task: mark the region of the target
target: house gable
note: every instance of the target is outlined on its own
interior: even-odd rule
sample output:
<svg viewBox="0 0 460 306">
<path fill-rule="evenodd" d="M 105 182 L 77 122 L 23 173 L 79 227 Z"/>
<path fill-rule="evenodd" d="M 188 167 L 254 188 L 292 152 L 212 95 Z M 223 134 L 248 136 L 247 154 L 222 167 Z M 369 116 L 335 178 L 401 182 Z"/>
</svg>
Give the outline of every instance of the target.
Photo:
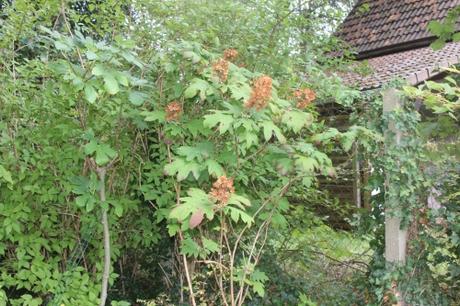
<svg viewBox="0 0 460 306">
<path fill-rule="evenodd" d="M 416 85 L 442 73 L 442 68 L 460 63 L 460 42 L 449 42 L 440 50 L 435 51 L 428 46 L 436 38 L 426 29 L 431 20 L 441 20 L 445 18 L 449 10 L 460 5 L 460 0 L 359 0 L 351 12 L 339 28 L 335 35 L 343 40 L 353 49 L 357 52 L 357 64 L 364 63 L 370 68 L 370 73 L 364 75 L 355 72 L 352 66 L 349 72 L 339 74 L 347 85 L 355 86 L 362 90 L 375 89 L 394 79 L 402 78 L 412 85 Z"/>
<path fill-rule="evenodd" d="M 362 59 L 419 47 L 426 46 L 434 39 L 433 35 L 427 30 L 428 23 L 433 20 L 441 20 L 445 18 L 449 10 L 460 5 L 460 0 L 359 0 L 340 27 L 336 35 L 352 47 L 357 53 L 357 58 Z"/>
</svg>

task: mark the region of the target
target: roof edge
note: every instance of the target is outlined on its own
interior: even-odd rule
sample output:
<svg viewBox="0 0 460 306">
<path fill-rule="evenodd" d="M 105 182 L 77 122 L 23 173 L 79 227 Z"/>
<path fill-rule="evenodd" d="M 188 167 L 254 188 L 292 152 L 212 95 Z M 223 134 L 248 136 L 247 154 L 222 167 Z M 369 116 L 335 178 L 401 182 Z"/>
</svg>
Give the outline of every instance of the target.
<svg viewBox="0 0 460 306">
<path fill-rule="evenodd" d="M 416 40 L 404 42 L 402 43 L 389 46 L 382 47 L 378 49 L 375 49 L 359 53 L 356 54 L 355 58 L 358 60 L 363 60 L 390 54 L 397 53 L 429 46 L 432 42 L 436 40 L 435 35 L 430 37 L 424 38 Z"/>
</svg>

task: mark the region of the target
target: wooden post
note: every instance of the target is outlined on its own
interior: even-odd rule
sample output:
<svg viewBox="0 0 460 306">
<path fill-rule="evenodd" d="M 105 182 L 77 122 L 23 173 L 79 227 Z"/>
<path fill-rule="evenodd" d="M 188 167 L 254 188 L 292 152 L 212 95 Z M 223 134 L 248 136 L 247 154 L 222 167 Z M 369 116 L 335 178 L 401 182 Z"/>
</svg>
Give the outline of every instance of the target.
<svg viewBox="0 0 460 306">
<path fill-rule="evenodd" d="M 358 154 L 359 154 L 359 149 L 356 143 L 355 143 L 353 147 L 354 158 L 353 159 L 353 168 L 355 176 L 354 178 L 353 185 L 353 194 L 355 203 L 357 208 L 361 208 L 362 206 L 361 193 L 361 175 L 360 162 Z"/>
<path fill-rule="evenodd" d="M 385 258 L 388 263 L 401 264 L 405 263 L 406 255 L 407 229 L 400 229 L 401 219 L 398 217 L 389 216 L 392 211 L 386 207 L 385 212 Z M 383 92 L 383 112 L 386 113 L 390 112 L 401 106 L 402 102 L 396 89 L 388 89 Z M 388 135 L 385 136 L 386 146 L 400 145 L 402 136 L 402 132 L 397 129 L 394 122 L 389 122 L 389 129 L 393 138 Z M 398 203 L 386 203 L 388 207 L 398 207 Z M 390 179 L 392 178 L 386 177 L 386 185 L 391 188 Z"/>
</svg>

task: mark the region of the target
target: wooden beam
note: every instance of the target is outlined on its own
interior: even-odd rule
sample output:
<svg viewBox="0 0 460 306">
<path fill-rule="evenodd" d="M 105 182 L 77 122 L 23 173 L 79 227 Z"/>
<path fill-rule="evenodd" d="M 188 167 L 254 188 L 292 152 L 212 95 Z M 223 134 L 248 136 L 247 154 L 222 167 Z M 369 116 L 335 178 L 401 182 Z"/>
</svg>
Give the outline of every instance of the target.
<svg viewBox="0 0 460 306">
<path fill-rule="evenodd" d="M 397 211 L 391 211 L 388 207 L 385 210 L 385 257 L 387 262 L 390 263 L 404 264 L 406 259 L 407 231 L 406 229 L 401 229 L 401 219 L 398 217 L 389 216 L 394 215 Z M 386 113 L 393 111 L 401 106 L 402 102 L 396 89 L 388 89 L 383 92 L 383 112 Z M 396 128 L 395 122 L 389 122 L 389 129 L 392 133 L 385 135 L 386 146 L 400 145 L 402 137 L 402 132 Z M 386 206 L 395 209 L 394 207 L 398 207 L 398 203 L 386 203 Z M 386 177 L 386 184 L 388 188 L 391 188 L 390 177 Z"/>
<path fill-rule="evenodd" d="M 359 151 L 356 142 L 353 146 L 354 153 L 353 162 L 353 167 L 355 178 L 354 176 L 353 185 L 354 200 L 357 208 L 361 208 L 362 207 L 361 194 L 361 173 L 359 155 Z"/>
</svg>

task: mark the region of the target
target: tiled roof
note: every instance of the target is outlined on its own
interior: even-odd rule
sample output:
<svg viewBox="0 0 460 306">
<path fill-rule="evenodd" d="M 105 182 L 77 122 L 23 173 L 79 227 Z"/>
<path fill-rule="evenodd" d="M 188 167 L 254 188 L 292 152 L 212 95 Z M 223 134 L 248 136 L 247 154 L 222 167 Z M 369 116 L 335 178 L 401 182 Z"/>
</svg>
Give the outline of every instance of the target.
<svg viewBox="0 0 460 306">
<path fill-rule="evenodd" d="M 341 73 L 340 76 L 347 85 L 356 86 L 362 90 L 377 88 L 388 82 L 397 78 L 401 78 L 407 80 L 410 84 L 415 85 L 435 76 L 441 72 L 439 68 L 447 67 L 451 65 L 460 63 L 460 42 L 452 42 L 446 44 L 443 49 L 435 51 L 429 47 L 425 47 L 376 57 L 368 59 L 367 63 L 372 72 L 367 75 L 361 75 L 355 72 Z"/>
<path fill-rule="evenodd" d="M 351 12 L 340 27 L 336 35 L 346 42 L 358 52 L 359 57 L 363 57 L 367 53 L 371 53 L 377 50 L 387 50 L 402 45 L 428 39 L 433 36 L 426 29 L 430 20 L 442 20 L 450 9 L 460 4 L 460 0 L 359 0 Z"/>
</svg>

